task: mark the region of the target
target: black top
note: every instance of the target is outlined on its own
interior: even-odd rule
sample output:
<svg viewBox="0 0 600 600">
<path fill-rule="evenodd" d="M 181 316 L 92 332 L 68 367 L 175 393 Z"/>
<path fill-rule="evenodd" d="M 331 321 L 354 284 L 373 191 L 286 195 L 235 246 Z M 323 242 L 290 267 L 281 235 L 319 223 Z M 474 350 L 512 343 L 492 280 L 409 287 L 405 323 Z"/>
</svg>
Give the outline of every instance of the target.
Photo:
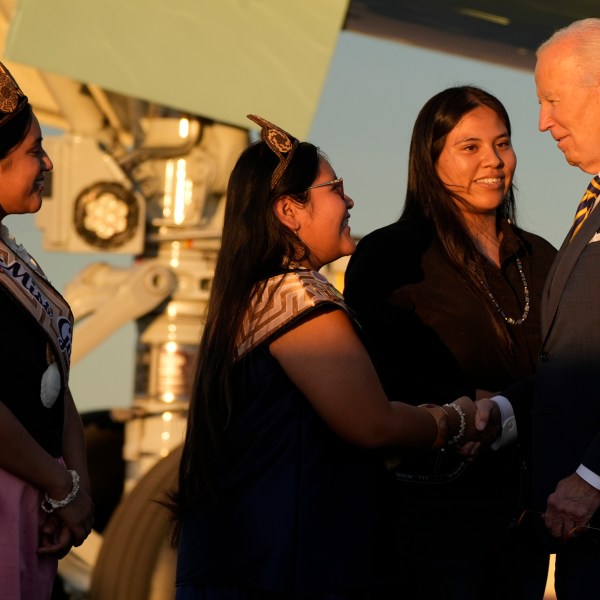
<svg viewBox="0 0 600 600">
<path fill-rule="evenodd" d="M 489 287 L 501 308 L 509 317 L 520 318 L 524 309 L 525 293 L 515 256 L 520 257 L 530 294 L 529 316 L 522 325 L 506 325 L 513 341 L 512 349 L 499 342 L 490 317 L 482 302 L 448 261 L 430 225 L 420 222 L 401 222 L 379 229 L 361 240 L 346 272 L 345 297 L 363 328 L 372 357 L 389 398 L 415 404 L 449 402 L 464 394 L 472 396 L 477 388 L 494 392 L 533 373 L 540 345 L 540 309 L 543 284 L 556 250 L 542 238 L 504 223 L 500 251 L 501 269 L 489 262 L 486 275 Z M 447 453 L 416 453 L 403 457 L 398 472 L 404 474 L 446 475 L 453 480 L 431 489 L 431 483 L 396 483 L 394 497 L 401 535 L 416 552 L 437 549 L 445 555 L 445 540 L 456 550 L 475 551 L 483 545 L 495 544 L 519 509 L 522 494 L 519 462 L 513 448 L 498 452 L 484 451 L 473 465 L 468 465 Z"/>
<path fill-rule="evenodd" d="M 278 592 L 296 598 L 329 593 L 359 592 L 377 587 L 382 567 L 384 511 L 379 503 L 379 486 L 387 477 L 381 461 L 370 452 L 342 440 L 327 426 L 270 353 L 267 339 L 244 355 L 234 368 L 233 415 L 225 443 L 228 460 L 218 483 L 218 499 L 208 507 L 197 507 L 183 517 L 178 550 L 177 585 L 240 587 Z M 321 309 L 313 306 L 286 323 L 294 325 Z M 334 304 L 327 302 L 318 306 L 341 309 Z"/>
<path fill-rule="evenodd" d="M 2 392 L 0 401 L 8 407 L 39 444 L 54 457 L 62 456 L 62 434 L 64 414 L 64 405 L 61 393 L 51 408 L 44 407 L 40 398 L 41 378 L 47 367 L 46 351 L 48 339 L 43 329 L 35 320 L 4 287 L 0 285 L 0 337 L 2 341 L 0 348 L 0 363 L 2 367 Z"/>
</svg>

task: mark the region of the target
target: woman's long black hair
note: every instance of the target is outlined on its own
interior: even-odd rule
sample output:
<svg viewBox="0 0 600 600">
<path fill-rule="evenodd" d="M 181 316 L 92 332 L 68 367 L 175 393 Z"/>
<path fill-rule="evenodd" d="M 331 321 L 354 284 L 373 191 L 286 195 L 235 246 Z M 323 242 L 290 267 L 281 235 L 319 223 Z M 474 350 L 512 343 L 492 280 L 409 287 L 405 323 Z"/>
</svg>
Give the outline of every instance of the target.
<svg viewBox="0 0 600 600">
<path fill-rule="evenodd" d="M 282 272 L 289 261 L 308 257 L 308 249 L 302 246 L 296 235 L 281 223 L 275 213 L 275 201 L 282 196 L 291 195 L 297 202 L 305 204 L 309 198 L 308 188 L 316 179 L 323 156 L 315 145 L 303 142 L 298 145 L 290 162 L 274 189 L 271 189 L 271 177 L 279 160 L 264 142 L 260 141 L 249 146 L 238 159 L 229 180 L 220 252 L 217 260 L 205 326 L 199 348 L 195 380 L 190 405 L 187 430 L 179 472 L 179 490 L 172 495 L 175 525 L 173 541 L 177 540 L 182 515 L 193 506 L 209 504 L 218 494 L 217 475 L 227 462 L 227 429 L 235 408 L 235 399 L 232 394 L 232 372 L 236 339 L 251 297 L 268 278 Z"/>
<path fill-rule="evenodd" d="M 482 89 L 471 86 L 457 86 L 442 91 L 428 100 L 419 113 L 414 126 L 411 140 L 407 189 L 404 208 L 399 221 L 424 220 L 432 224 L 436 235 L 449 262 L 466 281 L 473 293 L 479 296 L 491 319 L 500 342 L 510 348 L 512 344 L 510 334 L 502 318 L 491 304 L 480 282 L 486 280 L 485 263 L 489 261 L 477 248 L 470 234 L 459 206 L 464 200 L 460 195 L 448 189 L 437 174 L 437 163 L 446 141 L 447 136 L 467 113 L 479 107 L 487 107 L 494 111 L 505 125 L 510 136 L 511 132 L 510 119 L 504 106 L 497 98 Z M 496 214 L 498 229 L 503 219 L 508 219 L 515 225 L 515 197 L 512 184 Z"/>
</svg>

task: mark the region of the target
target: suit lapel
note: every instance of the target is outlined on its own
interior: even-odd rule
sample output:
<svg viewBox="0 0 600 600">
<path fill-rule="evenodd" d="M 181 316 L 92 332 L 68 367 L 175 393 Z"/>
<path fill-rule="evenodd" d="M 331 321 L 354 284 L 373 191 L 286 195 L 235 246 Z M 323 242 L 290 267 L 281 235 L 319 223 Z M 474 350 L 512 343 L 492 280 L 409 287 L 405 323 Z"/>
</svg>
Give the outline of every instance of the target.
<svg viewBox="0 0 600 600">
<path fill-rule="evenodd" d="M 556 257 L 546 280 L 542 303 L 542 340 L 545 341 L 555 317 L 566 284 L 575 264 L 591 238 L 600 228 L 600 208 L 596 205 L 571 243 L 569 240 L 572 234 L 573 228 L 570 229 Z"/>
</svg>

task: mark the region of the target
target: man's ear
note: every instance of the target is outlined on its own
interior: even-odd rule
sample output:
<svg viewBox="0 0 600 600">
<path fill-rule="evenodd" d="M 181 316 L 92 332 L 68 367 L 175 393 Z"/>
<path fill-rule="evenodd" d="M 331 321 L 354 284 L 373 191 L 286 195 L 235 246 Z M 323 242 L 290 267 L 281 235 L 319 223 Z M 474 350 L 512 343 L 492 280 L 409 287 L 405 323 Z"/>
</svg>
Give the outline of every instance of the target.
<svg viewBox="0 0 600 600">
<path fill-rule="evenodd" d="M 275 213 L 280 222 L 291 230 L 295 232 L 300 228 L 299 211 L 299 205 L 294 199 L 289 196 L 282 196 L 275 201 L 274 208 Z"/>
</svg>

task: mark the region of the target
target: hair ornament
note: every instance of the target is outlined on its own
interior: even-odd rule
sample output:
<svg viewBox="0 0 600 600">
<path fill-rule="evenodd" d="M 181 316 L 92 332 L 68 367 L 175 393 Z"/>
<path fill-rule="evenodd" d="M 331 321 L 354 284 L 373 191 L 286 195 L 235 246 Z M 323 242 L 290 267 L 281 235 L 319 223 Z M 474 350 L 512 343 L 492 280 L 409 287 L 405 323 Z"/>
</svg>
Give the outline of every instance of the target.
<svg viewBox="0 0 600 600">
<path fill-rule="evenodd" d="M 272 175 L 271 182 L 271 190 L 275 187 L 291 160 L 299 141 L 292 135 L 260 116 L 250 114 L 246 116 L 261 127 L 261 138 L 276 155 L 279 159 L 279 163 Z"/>
<path fill-rule="evenodd" d="M 14 112 L 18 106 L 21 99 L 27 100 L 24 94 L 7 68 L 0 62 L 0 112 L 9 114 Z"/>
<path fill-rule="evenodd" d="M 8 152 L 22 141 L 28 130 L 31 119 L 32 111 L 27 98 L 6 66 L 0 62 L 0 158 L 4 158 Z"/>
</svg>

